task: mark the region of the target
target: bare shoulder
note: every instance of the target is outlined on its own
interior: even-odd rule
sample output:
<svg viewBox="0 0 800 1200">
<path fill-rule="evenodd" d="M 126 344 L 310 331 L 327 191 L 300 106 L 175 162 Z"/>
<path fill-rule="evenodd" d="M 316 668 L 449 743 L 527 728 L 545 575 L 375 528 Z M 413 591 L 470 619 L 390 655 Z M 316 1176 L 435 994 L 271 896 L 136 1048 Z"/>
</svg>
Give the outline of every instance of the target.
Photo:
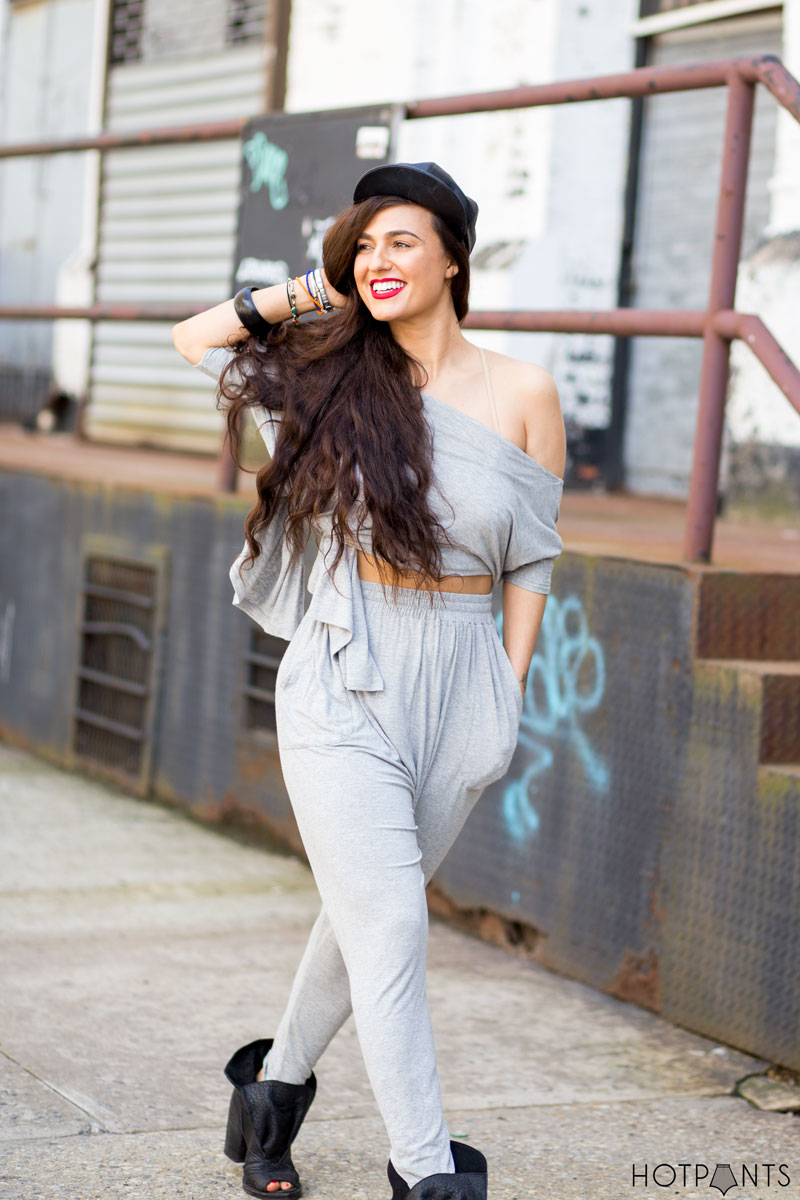
<svg viewBox="0 0 800 1200">
<path fill-rule="evenodd" d="M 525 449 L 530 456 L 553 473 L 563 478 L 566 464 L 566 434 L 557 385 L 551 374 L 543 367 L 537 364 L 518 360 L 496 352 L 487 351 L 499 402 L 502 395 L 510 421 L 519 423 L 524 427 Z"/>
</svg>

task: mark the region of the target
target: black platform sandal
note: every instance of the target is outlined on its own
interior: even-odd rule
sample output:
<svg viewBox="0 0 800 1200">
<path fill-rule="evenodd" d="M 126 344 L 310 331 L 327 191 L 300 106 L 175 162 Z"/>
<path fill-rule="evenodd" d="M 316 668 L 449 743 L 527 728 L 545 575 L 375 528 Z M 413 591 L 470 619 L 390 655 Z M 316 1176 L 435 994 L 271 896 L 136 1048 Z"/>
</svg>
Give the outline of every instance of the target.
<svg viewBox="0 0 800 1200">
<path fill-rule="evenodd" d="M 232 1161 L 244 1164 L 242 1187 L 250 1196 L 294 1199 L 302 1195 L 300 1180 L 291 1158 L 290 1149 L 315 1095 L 317 1082 L 313 1071 L 304 1084 L 297 1085 L 275 1080 L 255 1081 L 265 1056 L 273 1044 L 273 1039 L 259 1039 L 237 1050 L 225 1067 L 225 1076 L 234 1088 L 230 1103 L 224 1152 Z M 267 1184 L 273 1181 L 289 1181 L 292 1188 L 267 1191 Z"/>
<path fill-rule="evenodd" d="M 486 1158 L 481 1152 L 465 1143 L 451 1140 L 450 1145 L 456 1173 L 438 1173 L 422 1179 L 411 1188 L 396 1171 L 390 1159 L 387 1170 L 389 1181 L 392 1187 L 392 1200 L 487 1200 L 488 1171 Z"/>
</svg>

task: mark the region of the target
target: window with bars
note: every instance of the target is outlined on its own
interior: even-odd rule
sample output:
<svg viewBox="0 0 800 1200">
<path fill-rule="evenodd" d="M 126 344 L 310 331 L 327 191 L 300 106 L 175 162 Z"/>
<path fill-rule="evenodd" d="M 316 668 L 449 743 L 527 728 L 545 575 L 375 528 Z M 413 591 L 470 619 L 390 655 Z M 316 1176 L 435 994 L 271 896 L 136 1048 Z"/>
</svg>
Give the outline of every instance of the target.
<svg viewBox="0 0 800 1200">
<path fill-rule="evenodd" d="M 244 687 L 244 726 L 248 729 L 265 729 L 276 733 L 275 710 L 275 685 L 277 673 L 287 642 L 254 628 L 251 635 L 250 645 L 245 657 L 246 675 Z"/>
<path fill-rule="evenodd" d="M 89 554 L 85 561 L 80 629 L 81 638 L 77 674 L 73 751 L 81 758 L 145 787 L 149 768 L 155 660 L 157 649 L 157 569 L 147 564 Z"/>
<path fill-rule="evenodd" d="M 641 0 L 640 11 L 640 17 L 646 17 L 691 7 L 700 3 L 706 3 L 708 0 Z"/>
<path fill-rule="evenodd" d="M 226 27 L 228 45 L 257 40 L 264 36 L 265 16 L 266 5 L 264 1 L 256 2 L 252 0 L 227 0 Z"/>
<path fill-rule="evenodd" d="M 112 64 L 140 61 L 148 61 L 216 52 L 225 47 L 260 40 L 265 36 L 268 0 L 112 0 L 109 57 Z"/>
</svg>

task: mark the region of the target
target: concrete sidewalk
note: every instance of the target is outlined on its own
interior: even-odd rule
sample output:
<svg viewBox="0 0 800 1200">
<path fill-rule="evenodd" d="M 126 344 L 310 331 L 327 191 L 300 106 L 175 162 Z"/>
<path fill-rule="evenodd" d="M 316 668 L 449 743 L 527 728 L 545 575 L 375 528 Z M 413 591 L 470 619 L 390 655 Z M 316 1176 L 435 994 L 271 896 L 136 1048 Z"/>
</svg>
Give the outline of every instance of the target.
<svg viewBox="0 0 800 1200">
<path fill-rule="evenodd" d="M 241 1171 L 221 1153 L 229 1089 L 221 1069 L 238 1044 L 273 1033 L 319 903 L 312 877 L 302 862 L 245 846 L 170 811 L 130 798 L 15 750 L 0 746 L 0 820 L 2 824 L 2 1053 L 0 1057 L 0 1196 L 22 1200 L 83 1200 L 127 1198 L 186 1200 L 242 1196 Z M 438 1047 L 442 1087 L 451 1133 L 479 1147 L 489 1159 L 489 1200 L 616 1200 L 630 1196 L 720 1197 L 722 1191 L 684 1181 L 652 1183 L 656 1164 L 730 1164 L 740 1183 L 741 1164 L 759 1165 L 758 1194 L 800 1198 L 800 1122 L 791 1115 L 760 1112 L 730 1093 L 738 1079 L 768 1065 L 668 1024 L 656 1016 L 509 955 L 432 920 L 429 956 L 429 998 Z M 318 1064 L 319 1093 L 294 1146 L 307 1200 L 389 1200 L 387 1139 L 368 1084 L 351 1018 Z M 790 1182 L 773 1167 L 769 1188 L 763 1163 L 785 1163 Z M 632 1187 L 632 1163 L 641 1175 Z"/>
</svg>

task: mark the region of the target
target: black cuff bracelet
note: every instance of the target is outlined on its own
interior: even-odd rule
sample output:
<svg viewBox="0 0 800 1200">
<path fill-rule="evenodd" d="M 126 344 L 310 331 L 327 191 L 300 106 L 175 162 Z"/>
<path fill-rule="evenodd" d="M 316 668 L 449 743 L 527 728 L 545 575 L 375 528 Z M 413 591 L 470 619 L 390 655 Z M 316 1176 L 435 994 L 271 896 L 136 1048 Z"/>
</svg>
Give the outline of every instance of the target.
<svg viewBox="0 0 800 1200">
<path fill-rule="evenodd" d="M 252 291 L 260 289 L 256 287 L 245 287 L 235 294 L 234 301 L 235 312 L 241 323 L 251 334 L 264 338 L 274 326 L 259 313 L 252 298 Z"/>
</svg>

